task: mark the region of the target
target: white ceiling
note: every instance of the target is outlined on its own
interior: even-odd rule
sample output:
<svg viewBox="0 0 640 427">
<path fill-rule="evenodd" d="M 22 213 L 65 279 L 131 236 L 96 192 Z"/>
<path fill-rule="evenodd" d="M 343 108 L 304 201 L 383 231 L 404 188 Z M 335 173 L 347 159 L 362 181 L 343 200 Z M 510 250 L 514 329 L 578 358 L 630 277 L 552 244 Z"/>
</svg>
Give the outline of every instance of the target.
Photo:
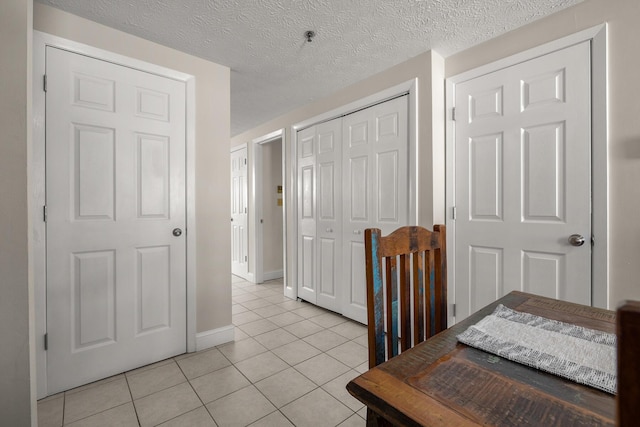
<svg viewBox="0 0 640 427">
<path fill-rule="evenodd" d="M 431 49 L 445 57 L 540 18 L 578 3 L 583 0 L 35 0 L 71 13 L 231 68 L 231 134 L 235 135 Z M 317 35 L 310 44 L 305 41 L 304 33 L 313 29 Z"/>
</svg>

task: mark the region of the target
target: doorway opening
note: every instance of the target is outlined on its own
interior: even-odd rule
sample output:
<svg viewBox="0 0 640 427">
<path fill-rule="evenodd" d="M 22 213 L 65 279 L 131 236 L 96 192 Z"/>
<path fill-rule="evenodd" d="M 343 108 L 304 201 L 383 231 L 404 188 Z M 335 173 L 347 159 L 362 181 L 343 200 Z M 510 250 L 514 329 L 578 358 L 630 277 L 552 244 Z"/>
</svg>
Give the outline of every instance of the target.
<svg viewBox="0 0 640 427">
<path fill-rule="evenodd" d="M 285 174 L 285 151 L 284 128 L 253 140 L 253 183 L 254 226 L 253 265 L 255 283 L 261 283 L 269 280 L 282 279 L 286 289 L 286 237 Z"/>
</svg>

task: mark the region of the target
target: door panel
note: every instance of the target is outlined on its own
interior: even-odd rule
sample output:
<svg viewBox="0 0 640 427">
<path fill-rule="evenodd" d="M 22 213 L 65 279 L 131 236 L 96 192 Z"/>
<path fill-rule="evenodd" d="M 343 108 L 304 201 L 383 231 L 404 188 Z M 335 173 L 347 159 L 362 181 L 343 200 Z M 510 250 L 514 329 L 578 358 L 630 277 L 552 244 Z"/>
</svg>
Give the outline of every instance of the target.
<svg viewBox="0 0 640 427">
<path fill-rule="evenodd" d="M 564 192 L 566 181 L 564 176 L 566 172 L 564 155 L 566 148 L 564 133 L 564 123 L 551 123 L 523 130 L 522 164 L 523 176 L 523 222 L 545 221 L 560 222 L 565 220 L 565 206 L 566 198 Z"/>
<path fill-rule="evenodd" d="M 473 246 L 469 248 L 469 258 L 472 299 L 478 301 L 478 305 L 483 304 L 487 305 L 504 293 L 503 284 L 503 249 L 477 246 Z"/>
<path fill-rule="evenodd" d="M 341 190 L 342 172 L 342 131 L 340 119 L 335 119 L 315 126 L 318 144 L 317 163 L 317 189 L 318 211 L 317 226 L 318 250 L 317 263 L 318 269 L 316 278 L 318 285 L 317 305 L 341 313 L 342 303 L 341 299 L 342 267 L 342 248 L 340 243 L 342 226 L 342 194 Z"/>
<path fill-rule="evenodd" d="M 139 218 L 169 218 L 169 166 L 170 162 L 169 155 L 169 138 L 160 136 L 137 134 L 137 160 L 136 164 L 137 170 L 137 205 Z"/>
<path fill-rule="evenodd" d="M 523 251 L 522 263 L 523 279 L 522 287 L 525 292 L 537 293 L 540 294 L 544 293 L 549 294 L 562 295 L 562 280 L 565 276 L 566 264 L 566 258 L 564 254 L 543 253 L 539 253 L 531 251 Z"/>
<path fill-rule="evenodd" d="M 369 203 L 370 195 L 368 194 L 371 190 L 369 167 L 369 156 L 349 158 L 349 166 L 350 172 L 349 181 L 350 208 L 348 212 L 348 218 L 351 223 L 360 222 L 368 222 L 370 217 L 369 208 Z"/>
<path fill-rule="evenodd" d="M 351 199 L 345 205 L 343 231 L 344 260 L 343 265 L 345 277 L 349 280 L 345 288 L 349 294 L 344 297 L 343 315 L 366 324 L 366 284 L 364 246 L 364 229 L 374 227 L 380 228 L 385 235 L 408 223 L 408 101 L 406 96 L 396 98 L 343 117 L 343 135 L 347 138 L 344 142 L 343 157 L 344 172 L 343 191 Z"/>
<path fill-rule="evenodd" d="M 456 321 L 460 321 L 488 303 L 513 290 L 521 290 L 584 304 L 591 304 L 591 251 L 588 243 L 581 247 L 570 246 L 567 239 L 574 232 L 583 235 L 588 242 L 591 235 L 590 114 L 590 44 L 586 42 L 544 56 L 461 83 L 456 86 L 455 171 L 455 203 L 457 210 L 455 244 L 456 281 L 455 285 Z"/>
<path fill-rule="evenodd" d="M 138 303 L 136 321 L 138 335 L 152 331 L 170 327 L 170 273 L 169 268 L 170 262 L 170 248 L 166 246 L 137 248 L 137 261 L 136 270 L 138 270 L 136 299 Z"/>
<path fill-rule="evenodd" d="M 73 267 L 71 280 L 73 284 L 71 310 L 73 314 L 72 351 L 76 352 L 97 345 L 109 343 L 115 343 L 116 319 L 115 305 L 116 286 L 115 251 L 94 251 L 96 252 L 73 253 Z"/>
<path fill-rule="evenodd" d="M 298 158 L 297 165 L 298 197 L 298 253 L 298 297 L 312 303 L 317 304 L 316 280 L 316 253 L 315 249 L 317 224 L 316 217 L 316 175 L 316 149 L 317 145 L 316 128 L 312 127 L 298 132 L 297 151 Z"/>
<path fill-rule="evenodd" d="M 301 260 L 302 258 L 301 269 L 301 280 L 300 284 L 302 292 L 311 296 L 313 298 L 303 298 L 309 301 L 315 303 L 316 296 L 315 287 L 316 289 L 315 266 L 315 246 L 316 242 L 314 236 L 303 236 L 302 241 Z M 308 300 L 313 299 L 312 301 Z"/>
<path fill-rule="evenodd" d="M 186 235 L 173 236 L 172 229 L 185 229 L 185 89 L 184 83 L 49 47 L 46 52 L 48 84 L 46 99 L 47 283 L 47 330 L 49 346 L 47 353 L 48 394 L 54 393 L 182 353 L 186 348 Z"/>
<path fill-rule="evenodd" d="M 376 163 L 377 169 L 375 175 L 377 178 L 377 184 L 379 191 L 379 197 L 377 197 L 377 207 L 376 211 L 378 214 L 377 223 L 387 223 L 398 224 L 400 221 L 399 215 L 400 211 L 401 195 L 399 187 L 399 177 L 400 173 L 399 164 L 399 153 L 396 151 L 392 151 L 378 154 Z"/>
<path fill-rule="evenodd" d="M 470 218 L 474 221 L 501 221 L 503 217 L 503 194 L 502 177 L 503 173 L 502 142 L 502 134 L 470 138 L 470 153 L 469 166 L 471 179 L 470 188 Z"/>
<path fill-rule="evenodd" d="M 319 286 L 319 300 L 321 295 L 326 299 L 331 299 L 336 300 L 337 296 L 336 282 L 337 276 L 335 261 L 336 261 L 336 239 L 319 238 L 319 243 L 319 276 L 318 280 Z M 325 307 L 326 303 L 322 304 L 318 301 L 318 305 Z"/>
<path fill-rule="evenodd" d="M 346 302 L 347 304 L 347 312 L 345 315 L 366 324 L 366 318 L 362 320 L 362 308 L 366 314 L 367 297 L 366 296 L 366 271 L 364 267 L 365 263 L 365 254 L 364 241 L 349 241 L 350 249 L 348 257 L 353 266 L 350 272 L 348 293 Z"/>
</svg>

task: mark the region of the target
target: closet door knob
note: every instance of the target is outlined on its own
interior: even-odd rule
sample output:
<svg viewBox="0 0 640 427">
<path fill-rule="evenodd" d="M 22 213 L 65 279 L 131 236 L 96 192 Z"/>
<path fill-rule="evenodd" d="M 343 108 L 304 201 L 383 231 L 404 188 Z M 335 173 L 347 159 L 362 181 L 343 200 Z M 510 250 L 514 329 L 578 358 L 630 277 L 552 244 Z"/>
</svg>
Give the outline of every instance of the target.
<svg viewBox="0 0 640 427">
<path fill-rule="evenodd" d="M 357 235 L 361 234 L 361 230 L 357 229 L 359 230 L 355 230 L 354 229 L 353 234 Z"/>
</svg>

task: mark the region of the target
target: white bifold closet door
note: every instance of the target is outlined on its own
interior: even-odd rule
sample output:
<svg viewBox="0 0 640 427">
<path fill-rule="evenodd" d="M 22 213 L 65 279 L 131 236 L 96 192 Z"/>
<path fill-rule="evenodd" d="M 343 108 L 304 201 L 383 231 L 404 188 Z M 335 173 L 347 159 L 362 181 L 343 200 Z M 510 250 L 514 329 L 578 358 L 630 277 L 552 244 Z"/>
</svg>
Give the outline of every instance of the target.
<svg viewBox="0 0 640 427">
<path fill-rule="evenodd" d="M 408 151 L 408 96 L 402 96 L 303 130 L 298 133 L 298 291 L 299 297 L 366 324 L 366 289 L 364 251 L 364 229 L 371 227 L 381 228 L 385 235 L 408 222 L 409 185 Z"/>
</svg>

